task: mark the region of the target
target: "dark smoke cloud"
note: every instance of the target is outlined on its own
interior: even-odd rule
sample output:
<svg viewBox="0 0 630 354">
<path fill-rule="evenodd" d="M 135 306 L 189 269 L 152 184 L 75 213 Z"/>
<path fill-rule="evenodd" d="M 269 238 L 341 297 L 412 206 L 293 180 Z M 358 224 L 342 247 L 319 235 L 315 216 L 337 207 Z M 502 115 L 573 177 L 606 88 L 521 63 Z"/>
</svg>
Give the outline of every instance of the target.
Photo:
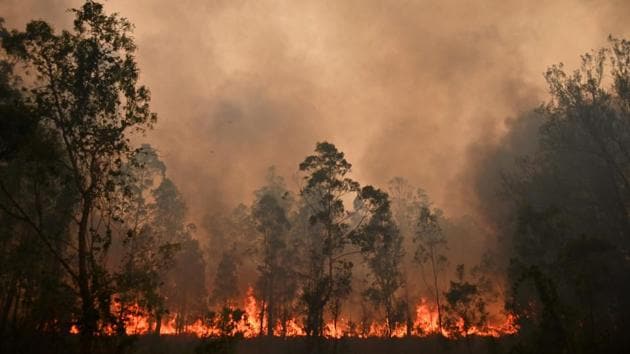
<svg viewBox="0 0 630 354">
<path fill-rule="evenodd" d="M 330 140 L 346 152 L 358 180 L 383 186 L 392 176 L 401 175 L 425 189 L 449 215 L 473 214 L 481 203 L 475 169 L 488 164 L 479 164 L 510 129 L 505 119 L 517 116 L 545 98 L 545 88 L 541 73 L 552 63 L 576 64 L 579 54 L 602 45 L 608 34 L 628 35 L 627 15 L 630 8 L 626 1 L 561 1 L 538 3 L 513 0 L 480 1 L 295 1 L 109 0 L 106 7 L 127 17 L 135 24 L 142 78 L 153 91 L 153 107 L 160 115 L 159 127 L 147 137 L 160 151 L 169 166 L 169 172 L 186 197 L 196 221 L 207 212 L 247 200 L 263 180 L 267 166 L 274 164 L 290 181 L 301 159 L 311 151 L 316 140 Z M 64 9 L 81 5 L 80 0 L 1 0 L 0 12 L 9 27 L 22 27 L 29 18 L 45 18 L 60 27 L 69 26 L 71 16 Z"/>
</svg>

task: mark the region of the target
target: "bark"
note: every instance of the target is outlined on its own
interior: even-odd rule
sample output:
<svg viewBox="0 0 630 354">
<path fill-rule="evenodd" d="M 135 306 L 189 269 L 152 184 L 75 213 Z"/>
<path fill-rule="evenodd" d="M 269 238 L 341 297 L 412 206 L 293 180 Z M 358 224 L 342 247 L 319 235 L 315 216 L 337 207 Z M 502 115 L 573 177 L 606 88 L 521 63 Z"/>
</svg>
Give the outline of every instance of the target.
<svg viewBox="0 0 630 354">
<path fill-rule="evenodd" d="M 9 288 L 5 298 L 4 297 L 4 302 L 2 307 L 2 311 L 0 315 L 0 336 L 4 333 L 9 317 L 9 313 L 15 296 L 17 292 L 17 278 L 15 275 L 12 280 L 10 288 Z"/>
<path fill-rule="evenodd" d="M 89 254 L 87 238 L 88 228 L 88 221 L 92 208 L 92 201 L 89 196 L 83 198 L 81 217 L 79 225 L 78 238 L 78 263 L 79 270 L 78 279 L 79 291 L 82 305 L 81 322 L 80 350 L 82 354 L 88 354 L 92 352 L 93 336 L 97 328 L 97 321 L 98 315 L 94 306 L 93 298 L 89 283 L 90 279 L 88 272 L 88 262 Z"/>
<path fill-rule="evenodd" d="M 432 246 L 431 249 L 431 255 L 432 269 L 434 281 L 435 297 L 438 315 L 438 329 L 440 333 L 441 336 L 442 334 L 442 314 L 439 294 L 438 279 L 434 253 Z"/>
<path fill-rule="evenodd" d="M 156 315 L 156 320 L 155 335 L 159 336 L 161 331 L 162 318 L 162 314 L 161 311 L 158 311 Z"/>
<path fill-rule="evenodd" d="M 273 288 L 274 290 L 273 272 L 269 282 L 269 299 L 267 305 L 267 336 L 274 336 L 274 313 L 275 309 L 273 295 L 274 295 Z"/>
</svg>

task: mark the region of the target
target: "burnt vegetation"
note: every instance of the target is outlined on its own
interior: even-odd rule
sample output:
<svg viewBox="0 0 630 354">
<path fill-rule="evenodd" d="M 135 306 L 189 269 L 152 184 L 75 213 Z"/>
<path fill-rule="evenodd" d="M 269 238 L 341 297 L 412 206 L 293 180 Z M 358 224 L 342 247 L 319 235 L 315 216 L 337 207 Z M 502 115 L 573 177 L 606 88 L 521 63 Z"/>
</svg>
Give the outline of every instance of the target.
<svg viewBox="0 0 630 354">
<path fill-rule="evenodd" d="M 630 41 L 609 37 L 609 46 L 583 55 L 580 66 L 572 72 L 557 64 L 545 72 L 550 99 L 513 122 L 504 138 L 479 163 L 477 174 L 486 225 L 464 218 L 449 218 L 423 190 L 396 176 L 385 188 L 362 184 L 352 176 L 352 165 L 336 145 L 322 140 L 296 167 L 295 184 L 290 184 L 270 166 L 265 184 L 252 193 L 251 201 L 227 210 L 205 213 L 197 227 L 158 150 L 145 142 L 144 133 L 157 124 L 157 115 L 150 109 L 150 89 L 140 84 L 132 25 L 118 14 L 108 14 L 101 3 L 89 1 L 73 11 L 73 28 L 58 32 L 43 20 L 29 22 L 24 31 L 0 28 L 0 353 L 295 353 L 440 352 L 449 353 L 615 353 L 630 352 L 630 262 Z M 496 235 L 499 240 L 472 263 L 463 264 L 454 249 L 466 254 L 467 234 Z"/>
</svg>

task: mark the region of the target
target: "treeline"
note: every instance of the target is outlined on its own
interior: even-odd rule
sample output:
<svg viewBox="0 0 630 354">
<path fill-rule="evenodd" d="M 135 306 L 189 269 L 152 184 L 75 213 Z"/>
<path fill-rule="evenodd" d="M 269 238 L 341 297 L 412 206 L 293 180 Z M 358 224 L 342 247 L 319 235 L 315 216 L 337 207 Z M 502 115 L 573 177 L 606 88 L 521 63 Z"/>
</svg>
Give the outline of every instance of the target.
<svg viewBox="0 0 630 354">
<path fill-rule="evenodd" d="M 484 200 L 495 208 L 487 213 L 496 223 L 505 240 L 505 249 L 511 257 L 507 270 L 511 288 L 506 307 L 518 315 L 520 326 L 518 352 L 537 353 L 617 353 L 630 351 L 630 341 L 624 334 L 630 324 L 630 231 L 629 227 L 630 194 L 630 41 L 610 37 L 608 46 L 582 55 L 580 68 L 568 72 L 562 64 L 552 66 L 544 73 L 549 87 L 550 100 L 512 123 L 511 130 L 503 141 L 481 166 L 480 182 L 500 181 L 500 198 L 493 197 L 486 191 Z"/>
<path fill-rule="evenodd" d="M 273 167 L 269 169 L 266 184 L 255 192 L 251 205 L 241 204 L 231 211 L 211 214 L 204 219 L 204 227 L 210 236 L 208 245 L 209 259 L 216 261 L 216 269 L 208 269 L 211 288 L 210 305 L 217 308 L 241 306 L 248 287 L 253 286 L 255 298 L 261 301 L 258 325 L 261 334 L 285 336 L 295 322 L 310 336 L 330 336 L 335 334 L 361 336 L 375 335 L 371 325 L 382 324 L 381 336 L 447 333 L 466 336 L 473 327 L 482 332 L 494 317 L 501 317 L 502 302 L 493 317 L 486 305 L 500 303 L 504 291 L 495 257 L 489 252 L 479 259 L 478 255 L 458 255 L 472 250 L 466 246 L 479 240 L 464 238 L 467 232 L 483 233 L 471 220 L 448 220 L 430 201 L 425 192 L 399 177 L 392 179 L 385 190 L 361 185 L 350 177 L 350 164 L 333 144 L 322 142 L 316 145 L 315 154 L 306 157 L 299 166 L 300 186 L 298 193 L 291 192 Z M 428 298 L 431 312 L 426 320 L 432 322 L 419 325 L 417 310 L 421 297 Z M 449 261 L 449 256 L 455 259 L 472 259 L 476 261 L 469 269 Z M 461 238 L 460 245 L 448 246 L 448 239 Z"/>
<path fill-rule="evenodd" d="M 289 336 L 296 327 L 309 337 L 371 334 L 375 323 L 382 324 L 381 336 L 434 334 L 466 338 L 489 327 L 503 311 L 512 315 L 519 327 L 514 353 L 579 353 L 630 352 L 630 340 L 623 334 L 630 324 L 630 222 L 630 42 L 611 38 L 609 47 L 584 55 L 581 68 L 569 73 L 559 64 L 546 72 L 551 100 L 514 122 L 508 135 L 478 165 L 478 192 L 484 214 L 501 241 L 497 247 L 477 248 L 488 233 L 470 218 L 448 219 L 422 191 L 398 176 L 384 188 L 361 184 L 351 177 L 351 164 L 333 143 L 319 142 L 297 167 L 299 184 L 293 189 L 270 167 L 265 184 L 254 192 L 252 203 L 204 216 L 201 233 L 188 219 L 186 206 L 156 149 L 142 142 L 144 133 L 156 124 L 157 116 L 150 108 L 150 91 L 140 84 L 131 24 L 119 15 L 105 13 L 102 4 L 89 0 L 74 13 L 74 28 L 57 33 L 44 21 L 31 21 L 24 31 L 8 30 L 0 23 L 0 328 L 1 349 L 13 350 L 41 333 L 60 341 L 77 332 L 83 354 L 98 350 L 97 338 L 126 336 L 131 318 L 147 318 L 150 330 L 159 335 L 167 319 L 174 321 L 176 334 L 200 320 L 219 329 L 222 335 L 238 336 L 244 298 L 250 285 L 259 305 L 256 321 L 259 336 Z M 422 295 L 436 311 L 429 324 L 418 325 L 417 304 Z"/>
<path fill-rule="evenodd" d="M 444 218 L 424 194 L 400 178 L 393 179 L 388 192 L 371 186 L 362 186 L 350 177 L 351 165 L 334 145 L 323 141 L 299 166 L 303 182 L 297 193 L 291 192 L 273 169 L 249 206 L 241 205 L 229 215 L 208 215 L 203 225 L 211 239 L 200 244 L 194 236 L 196 226 L 187 223 L 186 206 L 157 151 L 147 144 L 137 144 L 158 119 L 150 109 L 150 91 L 139 83 L 131 24 L 117 14 L 107 15 L 98 2 L 89 1 L 74 11 L 74 29 L 57 33 L 44 21 L 31 21 L 24 32 L 0 28 L 3 49 L 0 76 L 1 141 L 0 192 L 2 259 L 0 279 L 0 331 L 5 339 L 41 333 L 63 335 L 79 332 L 82 352 L 93 352 L 95 335 L 125 335 L 131 318 L 147 318 L 152 331 L 159 334 L 166 319 L 175 319 L 177 333 L 201 318 L 231 332 L 234 326 L 224 322 L 239 317 L 245 290 L 241 278 L 247 278 L 261 304 L 259 318 L 260 334 L 284 336 L 296 325 L 308 336 L 320 337 L 341 332 L 342 315 L 349 296 L 358 294 L 362 308 L 361 318 L 344 322 L 344 334 L 367 335 L 374 320 L 385 324 L 382 336 L 390 336 L 403 325 L 409 335 L 421 329 L 414 328 L 415 310 L 419 292 L 408 285 L 421 283 L 438 307 L 437 330 L 450 326 L 484 327 L 488 315 L 483 305 L 487 289 L 464 280 L 461 267 L 458 280 L 452 283 L 450 293 L 443 281 L 446 270 Z"/>
</svg>

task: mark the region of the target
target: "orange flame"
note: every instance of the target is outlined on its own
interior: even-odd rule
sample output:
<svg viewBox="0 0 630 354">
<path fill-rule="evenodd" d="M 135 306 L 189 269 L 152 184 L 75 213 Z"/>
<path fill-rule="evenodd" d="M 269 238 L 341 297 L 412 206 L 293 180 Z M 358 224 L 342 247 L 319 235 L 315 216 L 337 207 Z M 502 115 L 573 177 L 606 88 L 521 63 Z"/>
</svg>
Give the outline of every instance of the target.
<svg viewBox="0 0 630 354">
<path fill-rule="evenodd" d="M 262 303 L 256 299 L 253 289 L 249 287 L 243 303 L 244 309 L 244 317 L 237 323 L 235 331 L 247 338 L 252 338 L 261 335 L 268 325 L 267 320 Z M 446 328 L 442 328 L 442 335 L 451 338 L 463 335 L 490 336 L 497 337 L 518 333 L 516 318 L 513 314 L 507 314 L 502 321 L 496 321 L 482 328 L 471 327 L 464 333 L 462 319 L 456 333 L 449 332 Z M 438 334 L 439 330 L 437 310 L 425 298 L 421 298 L 415 308 L 415 319 L 410 334 L 421 337 Z M 324 327 L 325 336 L 331 338 L 340 338 L 345 336 L 368 337 L 387 337 L 387 323 L 373 321 L 369 326 L 367 333 L 360 334 L 355 331 L 351 322 L 342 318 L 335 324 L 331 321 L 327 322 Z M 219 329 L 211 326 L 200 319 L 190 324 L 185 325 L 179 332 L 176 325 L 177 315 L 162 320 L 160 335 L 171 335 L 183 333 L 195 335 L 199 337 L 217 336 L 222 333 Z M 154 332 L 156 324 L 152 318 L 136 304 L 128 306 L 124 320 L 126 335 L 140 335 Z M 289 337 L 305 336 L 306 333 L 297 319 L 291 318 L 283 324 L 280 320 L 273 324 L 275 336 L 283 333 Z M 391 337 L 404 337 L 408 332 L 405 324 L 401 324 L 392 329 Z M 104 326 L 100 331 L 106 335 L 115 335 L 114 328 Z M 74 324 L 70 330 L 70 334 L 79 334 L 79 328 Z"/>
</svg>

